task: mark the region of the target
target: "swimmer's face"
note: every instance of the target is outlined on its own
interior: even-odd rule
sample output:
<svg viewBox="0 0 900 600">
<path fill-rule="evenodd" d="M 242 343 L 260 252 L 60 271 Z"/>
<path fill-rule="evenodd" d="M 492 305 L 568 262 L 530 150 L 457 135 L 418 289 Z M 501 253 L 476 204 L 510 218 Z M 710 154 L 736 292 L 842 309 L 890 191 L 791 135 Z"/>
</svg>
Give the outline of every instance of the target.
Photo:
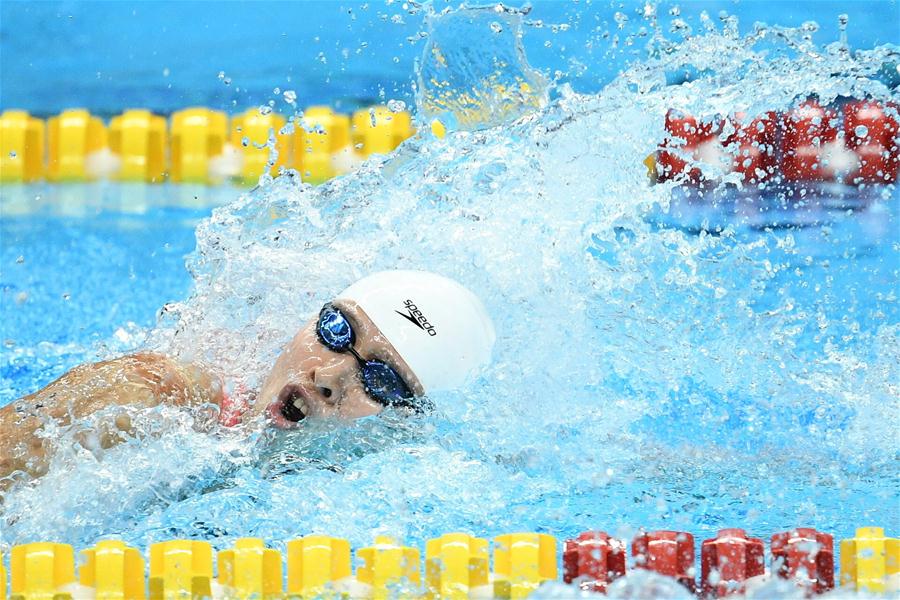
<svg viewBox="0 0 900 600">
<path fill-rule="evenodd" d="M 265 382 L 253 408 L 254 413 L 263 414 L 278 428 L 292 428 L 305 418 L 335 417 L 346 419 L 355 419 L 379 413 L 385 407 L 367 394 L 360 378 L 359 364 L 352 354 L 334 352 L 321 343 L 316 333 L 317 317 L 300 330 L 280 355 Z M 355 333 L 354 349 L 366 360 L 380 360 L 391 366 L 403 379 L 409 388 L 419 397 L 424 393 L 422 386 L 411 370 L 366 314 L 352 301 L 336 300 L 331 303 L 347 317 Z"/>
</svg>

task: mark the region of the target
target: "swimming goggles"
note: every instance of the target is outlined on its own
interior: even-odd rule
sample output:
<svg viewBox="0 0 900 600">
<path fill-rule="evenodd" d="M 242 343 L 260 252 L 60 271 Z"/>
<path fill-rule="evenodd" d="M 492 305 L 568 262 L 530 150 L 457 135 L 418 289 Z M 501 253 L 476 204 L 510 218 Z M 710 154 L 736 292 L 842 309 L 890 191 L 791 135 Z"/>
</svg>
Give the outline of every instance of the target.
<svg viewBox="0 0 900 600">
<path fill-rule="evenodd" d="M 415 395 L 397 372 L 388 364 L 379 360 L 366 360 L 354 349 L 355 333 L 348 319 L 340 310 L 329 303 L 322 308 L 319 315 L 316 330 L 320 342 L 332 351 L 341 353 L 348 352 L 355 357 L 360 367 L 360 377 L 367 394 L 378 403 L 386 407 L 399 406 L 418 408 L 413 400 Z"/>
</svg>

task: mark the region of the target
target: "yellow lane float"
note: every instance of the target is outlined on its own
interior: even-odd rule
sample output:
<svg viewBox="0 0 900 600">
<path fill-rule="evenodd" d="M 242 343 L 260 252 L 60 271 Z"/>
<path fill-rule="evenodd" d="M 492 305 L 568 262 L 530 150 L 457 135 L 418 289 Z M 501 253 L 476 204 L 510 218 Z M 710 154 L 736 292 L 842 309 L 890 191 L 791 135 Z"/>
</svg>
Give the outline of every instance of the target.
<svg viewBox="0 0 900 600">
<path fill-rule="evenodd" d="M 351 135 L 355 149 L 365 157 L 375 154 L 385 154 L 392 151 L 414 133 L 409 113 L 403 112 L 393 112 L 385 106 L 377 106 L 357 111 L 353 113 Z"/>
<path fill-rule="evenodd" d="M 546 534 L 530 533 L 514 533 L 495 537 L 494 562 L 495 577 L 494 582 L 494 597 L 513 600 L 527 597 L 546 581 L 557 580 L 556 541 L 554 537 Z"/>
<path fill-rule="evenodd" d="M 107 128 L 101 119 L 84 109 L 70 109 L 48 119 L 47 123 L 21 110 L 5 110 L 0 117 L 0 181 L 6 184 L 31 183 L 45 178 L 51 182 L 82 182 L 103 179 L 148 183 L 172 182 L 212 185 L 235 180 L 253 186 L 265 171 L 275 177 L 281 167 L 297 169 L 304 181 L 317 184 L 356 169 L 367 156 L 390 152 L 415 132 L 410 114 L 404 111 L 394 112 L 383 106 L 357 111 L 352 118 L 324 106 L 313 106 L 306 110 L 290 132 L 285 127 L 285 116 L 256 107 L 230 119 L 224 112 L 201 107 L 188 108 L 174 112 L 169 122 L 145 109 L 132 109 L 112 118 Z"/>
<path fill-rule="evenodd" d="M 425 596 L 428 600 L 437 599 L 464 599 L 474 596 L 490 596 L 488 540 L 471 536 L 465 533 L 450 533 L 428 541 L 426 545 L 426 592 Z"/>
<path fill-rule="evenodd" d="M 79 569 L 79 582 L 81 586 L 93 589 L 93 594 L 97 599 L 110 600 L 143 600 L 145 596 L 145 562 L 139 551 L 116 540 L 100 541 L 94 548 L 82 551 L 82 565 Z"/>
<path fill-rule="evenodd" d="M 348 540 L 321 535 L 311 535 L 300 539 L 287 542 L 287 593 L 289 597 L 307 599 L 327 597 L 336 593 L 352 575 L 351 567 L 350 546 Z"/>
<path fill-rule="evenodd" d="M 112 153 L 121 161 L 121 165 L 115 176 L 118 180 L 133 182 L 158 183 L 163 181 L 166 169 L 167 132 L 165 118 L 143 109 L 133 109 L 113 118 L 109 127 L 109 146 Z"/>
<path fill-rule="evenodd" d="M 300 173 L 303 180 L 315 184 L 320 184 L 338 175 L 348 172 L 358 165 L 350 141 L 350 119 L 345 115 L 336 113 L 326 106 L 316 106 L 306 110 L 302 119 L 295 128 L 294 166 Z"/>
<path fill-rule="evenodd" d="M 150 565 L 149 596 L 150 600 L 174 600 L 183 598 L 210 597 L 212 593 L 213 566 L 211 545 L 207 542 L 186 540 L 174 540 L 153 544 L 150 548 Z"/>
<path fill-rule="evenodd" d="M 362 562 L 356 573 L 357 581 L 365 586 L 365 596 L 375 600 L 416 595 L 420 584 L 420 554 L 417 548 L 401 546 L 390 536 L 376 536 L 374 546 L 360 549 L 357 553 Z"/>
<path fill-rule="evenodd" d="M 38 180 L 43 176 L 44 164 L 44 147 L 45 129 L 43 121 L 30 116 L 29 112 L 18 110 L 5 110 L 0 117 L 0 182 L 11 182 L 26 183 Z"/>
<path fill-rule="evenodd" d="M 900 539 L 886 537 L 883 527 L 864 527 L 856 529 L 856 537 L 841 541 L 840 546 L 841 586 L 868 593 L 895 593 L 900 591 Z"/>
<path fill-rule="evenodd" d="M 232 118 L 231 135 L 231 142 L 241 156 L 241 165 L 238 175 L 239 180 L 248 185 L 256 184 L 261 174 L 267 171 L 272 176 L 277 176 L 279 166 L 288 167 L 291 163 L 291 137 L 281 132 L 286 122 L 284 117 L 273 112 L 262 115 L 258 109 L 249 109 L 243 114 Z M 277 153 L 277 158 L 273 154 L 273 148 Z M 271 158 L 272 164 L 268 165 Z"/>
<path fill-rule="evenodd" d="M 84 181 L 107 177 L 114 173 L 119 167 L 117 159 L 108 151 L 107 132 L 102 120 L 83 109 L 70 109 L 48 120 L 48 148 L 47 179 L 52 182 L 63 182 Z"/>
<path fill-rule="evenodd" d="M 225 113 L 200 107 L 196 107 L 175 112 L 171 118 L 171 178 L 173 182 L 208 183 L 219 183 L 237 173 L 237 169 L 229 168 L 226 155 L 226 145 L 228 141 L 228 119 Z"/>
<path fill-rule="evenodd" d="M 236 540 L 234 548 L 218 552 L 218 574 L 217 581 L 224 589 L 224 594 L 229 597 L 244 598 L 255 598 L 261 600 L 275 600 L 282 596 L 282 558 L 280 552 L 266 547 L 262 539 L 244 538 Z"/>
<path fill-rule="evenodd" d="M 20 597 L 29 600 L 55 600 L 60 594 L 67 594 L 71 586 L 75 583 L 74 560 L 74 552 L 72 546 L 65 544 L 42 542 L 13 546 L 11 556 L 11 594 L 13 598 Z"/>
</svg>

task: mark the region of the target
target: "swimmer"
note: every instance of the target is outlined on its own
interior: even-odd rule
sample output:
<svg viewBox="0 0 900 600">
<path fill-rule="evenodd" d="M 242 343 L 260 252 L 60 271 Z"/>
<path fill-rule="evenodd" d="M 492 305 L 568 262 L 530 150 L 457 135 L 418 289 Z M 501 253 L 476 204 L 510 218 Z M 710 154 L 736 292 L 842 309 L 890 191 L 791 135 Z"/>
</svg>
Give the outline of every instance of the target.
<svg viewBox="0 0 900 600">
<path fill-rule="evenodd" d="M 183 363 L 159 353 L 139 353 L 73 369 L 44 388 L 0 409 L 0 491 L 11 485 L 15 471 L 37 478 L 47 471 L 54 447 L 43 429 L 51 425 L 66 426 L 105 408 L 123 408 L 94 430 L 86 432 L 81 443 L 90 449 L 111 447 L 135 431 L 127 407 L 150 407 L 162 404 L 196 408 L 217 405 L 220 423 L 224 425 L 261 421 L 280 428 L 297 428 L 304 419 L 333 418 L 351 420 L 377 414 L 390 407 L 417 413 L 428 409 L 425 393 L 457 387 L 489 362 L 496 334 L 480 299 L 455 281 L 426 271 L 396 271 L 375 273 L 351 285 L 320 310 L 286 345 L 259 391 L 243 404 L 230 400 L 221 379 L 205 366 Z"/>
</svg>

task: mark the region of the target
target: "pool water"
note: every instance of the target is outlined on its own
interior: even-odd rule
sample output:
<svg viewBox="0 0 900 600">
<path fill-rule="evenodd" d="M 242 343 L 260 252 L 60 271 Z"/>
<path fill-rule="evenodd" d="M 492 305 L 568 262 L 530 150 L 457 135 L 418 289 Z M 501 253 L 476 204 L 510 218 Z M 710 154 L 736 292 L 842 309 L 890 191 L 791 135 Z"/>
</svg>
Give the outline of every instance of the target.
<svg viewBox="0 0 900 600">
<path fill-rule="evenodd" d="M 455 119 L 447 137 L 416 136 L 391 156 L 371 158 L 358 172 L 313 189 L 289 174 L 264 187 L 198 208 L 177 206 L 168 187 L 136 211 L 128 201 L 139 190 L 109 184 L 99 196 L 119 198 L 111 208 L 90 195 L 73 208 L 87 216 L 29 211 L 3 187 L 2 253 L 3 343 L 1 405 L 37 388 L 81 360 L 112 356 L 141 346 L 213 365 L 236 385 L 256 390 L 284 343 L 327 299 L 364 274 L 386 268 L 422 268 L 447 274 L 477 291 L 495 322 L 499 338 L 492 367 L 465 389 L 434 395 L 436 412 L 412 420 L 388 413 L 347 426 L 313 422 L 292 433 L 251 430 L 198 434 L 187 416 L 169 408 L 149 411 L 138 420 L 149 435 L 97 456 L 79 451 L 67 430 L 55 431 L 61 449 L 47 477 L 4 498 L 0 546 L 46 538 L 85 546 L 107 535 L 138 545 L 179 537 L 208 539 L 221 549 L 238 537 L 259 536 L 276 545 L 309 532 L 341 536 L 359 548 L 383 531 L 414 545 L 451 530 L 486 536 L 512 531 L 541 531 L 564 538 L 592 528 L 629 538 L 641 527 L 687 530 L 700 540 L 729 525 L 764 536 L 804 524 L 847 538 L 856 526 L 874 522 L 896 532 L 898 387 L 900 355 L 898 192 L 894 186 L 835 191 L 795 208 L 781 201 L 785 190 L 763 190 L 756 196 L 726 190 L 716 201 L 686 199 L 671 183 L 649 186 L 643 161 L 665 135 L 663 117 L 672 106 L 701 116 L 788 109 L 794 99 L 815 93 L 824 103 L 853 94 L 896 102 L 899 94 L 877 75 L 896 51 L 886 46 L 856 53 L 813 43 L 809 29 L 762 29 L 743 37 L 725 21 L 633 64 L 597 94 L 551 85 L 548 99 L 538 83 L 519 90 L 525 110 L 507 111 L 507 99 Z M 419 69 L 453 79 L 455 97 L 464 97 L 496 73 L 497 65 L 466 60 L 472 38 L 484 38 L 517 63 L 502 66 L 501 78 L 532 73 L 515 35 L 521 14 L 471 9 L 428 18 L 429 40 Z M 420 114 L 440 114 L 446 107 L 424 77 L 418 89 Z M 688 63 L 697 77 L 684 85 L 666 85 Z M 429 56 L 452 57 L 447 65 L 428 64 Z"/>
<path fill-rule="evenodd" d="M 104 347 L 115 353 L 133 349 L 143 338 L 143 331 L 154 324 L 157 311 L 167 302 L 183 298 L 190 291 L 191 279 L 184 267 L 184 257 L 194 249 L 194 228 L 201 219 L 209 215 L 212 204 L 238 195 L 236 189 L 194 190 L 139 185 L 97 184 L 6 186 L 0 192 L 3 219 L 0 223 L 0 291 L 2 295 L 3 365 L 0 377 L 0 405 L 45 385 L 75 365 L 96 358 L 97 348 Z"/>
<path fill-rule="evenodd" d="M 790 298 L 790 311 L 804 316 L 791 326 L 788 356 L 818 355 L 824 319 L 830 332 L 825 357 L 800 368 L 788 410 L 780 404 L 781 382 L 748 380 L 724 396 L 708 385 L 682 377 L 658 399 L 660 406 L 611 434 L 603 424 L 604 407 L 564 407 L 518 439 L 490 440 L 490 431 L 479 431 L 472 447 L 467 424 L 445 414 L 415 425 L 372 421 L 344 430 L 332 427 L 250 452 L 251 465 L 223 467 L 216 461 L 247 460 L 246 439 L 190 442 L 183 454 L 172 450 L 191 436 L 177 415 L 166 415 L 169 439 L 106 458 L 107 470 L 83 465 L 90 482 L 107 491 L 100 497 L 88 487 L 58 497 L 57 508 L 7 520 L 5 544 L 49 538 L 84 544 L 111 534 L 136 544 L 182 536 L 210 539 L 223 548 L 235 537 L 258 535 L 277 541 L 318 529 L 368 544 L 370 530 L 402 531 L 410 543 L 457 529 L 488 533 L 531 528 L 564 537 L 600 525 L 628 537 L 640 526 L 678 528 L 711 535 L 720 527 L 741 524 L 765 533 L 804 523 L 847 536 L 859 522 L 893 524 L 897 478 L 865 430 L 885 427 L 850 402 L 820 402 L 818 379 L 840 371 L 849 360 L 853 375 L 838 392 L 843 397 L 883 394 L 882 401 L 893 403 L 891 381 L 896 382 L 898 195 L 893 190 L 889 198 L 864 201 L 843 200 L 843 208 L 812 208 L 789 215 L 806 226 L 784 225 L 785 215 L 767 210 L 741 226 L 727 206 L 684 203 L 646 217 L 659 234 L 705 238 L 711 222 L 734 228 L 731 239 L 704 258 L 741 251 L 743 260 L 768 261 L 776 266 L 748 311 L 784 322 L 784 297 Z M 38 388 L 77 364 L 142 348 L 163 304 L 186 297 L 192 284 L 183 259 L 195 249 L 194 228 L 210 207 L 172 206 L 173 189 L 150 190 L 169 205 L 151 201 L 140 207 L 92 201 L 79 192 L 64 211 L 39 199 L 27 212 L 4 195 L 2 230 L 3 357 L 1 405 Z M 818 447 L 822 436 L 855 436 L 860 452 L 840 455 Z M 434 472 L 455 473 L 478 478 L 448 496 Z M 101 502 L 115 488 L 124 493 L 121 504 L 104 513 L 84 509 L 83 501 Z M 730 340 L 728 331 L 715 331 L 716 320 L 694 318 L 682 327 Z M 610 243 L 596 238 L 588 250 L 597 262 L 616 264 Z M 626 398 L 643 383 L 613 374 L 609 386 Z M 137 460 L 133 452 L 158 452 L 165 456 L 163 469 Z M 389 470 L 397 480 L 369 481 L 369 461 Z M 118 197 L 137 188 L 107 183 L 99 197 Z M 767 388 L 773 402 L 754 401 L 753 387 Z M 345 514 L 365 515 L 375 510 L 379 522 L 347 520 Z M 134 484 L 134 470 L 157 479 L 147 486 Z M 30 504 L 31 493 L 9 499 L 13 507 Z M 545 447 L 568 447 L 572 455 L 544 454 Z M 623 321 L 620 334 L 629 336 L 641 326 Z M 60 190 L 29 189 L 45 199 Z M 375 499 L 352 491 L 359 481 Z M 47 477 L 61 484 L 68 474 L 59 471 Z M 776 229 L 759 226 L 765 220 L 781 223 Z M 727 298 L 727 292 L 716 288 L 708 293 Z M 465 410 L 485 416 L 477 406 Z"/>
</svg>

